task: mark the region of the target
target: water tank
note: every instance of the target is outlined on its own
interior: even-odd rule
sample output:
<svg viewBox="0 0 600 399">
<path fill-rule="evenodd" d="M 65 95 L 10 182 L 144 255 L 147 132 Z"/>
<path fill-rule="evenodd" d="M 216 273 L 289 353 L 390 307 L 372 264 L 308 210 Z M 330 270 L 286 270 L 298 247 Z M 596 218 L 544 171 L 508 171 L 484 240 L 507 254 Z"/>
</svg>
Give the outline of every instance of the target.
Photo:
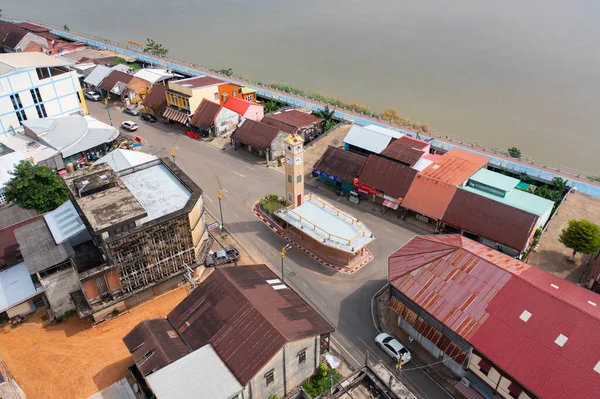
<svg viewBox="0 0 600 399">
<path fill-rule="evenodd" d="M 74 172 L 74 167 L 72 163 L 68 163 L 66 166 L 66 169 L 68 173 L 70 173 Z"/>
</svg>

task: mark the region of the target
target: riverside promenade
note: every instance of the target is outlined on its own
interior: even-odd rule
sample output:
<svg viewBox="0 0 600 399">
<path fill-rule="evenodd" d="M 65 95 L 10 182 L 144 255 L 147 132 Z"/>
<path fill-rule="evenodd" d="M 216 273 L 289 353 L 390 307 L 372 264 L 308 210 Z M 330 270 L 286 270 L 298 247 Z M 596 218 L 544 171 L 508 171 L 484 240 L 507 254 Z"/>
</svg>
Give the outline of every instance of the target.
<svg viewBox="0 0 600 399">
<path fill-rule="evenodd" d="M 83 42 L 92 47 L 112 51 L 126 56 L 133 57 L 145 63 L 183 73 L 192 76 L 212 76 L 230 82 L 246 86 L 258 91 L 259 96 L 288 104 L 313 110 L 321 110 L 328 105 L 306 97 L 302 97 L 260 85 L 249 80 L 220 75 L 210 71 L 205 67 L 176 60 L 166 57 L 154 56 L 139 50 L 84 33 L 73 31 L 66 31 L 58 27 L 43 22 L 30 19 L 1 17 L 0 20 L 17 23 L 26 22 L 46 27 L 54 34 L 69 40 Z M 518 174 L 524 173 L 530 176 L 549 183 L 556 177 L 560 177 L 566 180 L 581 193 L 600 198 L 600 182 L 589 179 L 587 175 L 582 172 L 571 172 L 566 168 L 539 163 L 532 160 L 521 160 L 509 157 L 497 151 L 489 151 L 474 144 L 466 145 L 461 140 L 455 141 L 442 134 L 433 133 L 429 135 L 418 133 L 423 140 L 431 140 L 433 147 L 446 150 L 457 148 L 487 156 L 491 158 L 490 165 L 505 170 L 511 171 Z M 334 114 L 336 118 L 364 126 L 371 124 L 387 128 L 391 128 L 414 137 L 417 133 L 402 126 L 387 122 L 381 119 L 350 111 L 337 109 Z"/>
</svg>

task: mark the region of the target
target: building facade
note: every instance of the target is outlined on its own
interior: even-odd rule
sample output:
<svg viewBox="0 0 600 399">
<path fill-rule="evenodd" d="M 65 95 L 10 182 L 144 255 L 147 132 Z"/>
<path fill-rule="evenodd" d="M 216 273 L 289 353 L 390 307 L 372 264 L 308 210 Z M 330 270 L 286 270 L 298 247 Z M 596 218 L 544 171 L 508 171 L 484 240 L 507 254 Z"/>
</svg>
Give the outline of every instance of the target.
<svg viewBox="0 0 600 399">
<path fill-rule="evenodd" d="M 22 121 L 82 113 L 87 114 L 87 108 L 81 89 L 77 73 L 69 68 L 69 63 L 41 53 L 15 53 L 11 54 L 0 54 L 0 135 L 22 130 Z"/>
</svg>

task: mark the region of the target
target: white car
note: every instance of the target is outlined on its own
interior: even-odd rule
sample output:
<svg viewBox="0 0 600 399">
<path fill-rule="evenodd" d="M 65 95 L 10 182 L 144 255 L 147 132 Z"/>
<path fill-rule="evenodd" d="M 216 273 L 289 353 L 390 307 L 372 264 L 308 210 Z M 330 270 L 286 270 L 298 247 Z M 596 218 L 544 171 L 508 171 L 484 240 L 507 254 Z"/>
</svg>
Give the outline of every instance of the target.
<svg viewBox="0 0 600 399">
<path fill-rule="evenodd" d="M 94 91 L 89 91 L 85 93 L 85 97 L 93 101 L 100 101 L 101 99 L 101 95 Z"/>
<path fill-rule="evenodd" d="M 383 350 L 397 363 L 401 365 L 405 364 L 411 360 L 411 355 L 409 351 L 396 339 L 386 333 L 381 333 L 375 338 L 375 342 L 377 346 Z"/>
<path fill-rule="evenodd" d="M 124 121 L 123 123 L 122 121 L 121 127 L 125 128 L 127 130 L 132 132 L 137 130 L 138 129 L 138 125 L 132 121 Z"/>
</svg>

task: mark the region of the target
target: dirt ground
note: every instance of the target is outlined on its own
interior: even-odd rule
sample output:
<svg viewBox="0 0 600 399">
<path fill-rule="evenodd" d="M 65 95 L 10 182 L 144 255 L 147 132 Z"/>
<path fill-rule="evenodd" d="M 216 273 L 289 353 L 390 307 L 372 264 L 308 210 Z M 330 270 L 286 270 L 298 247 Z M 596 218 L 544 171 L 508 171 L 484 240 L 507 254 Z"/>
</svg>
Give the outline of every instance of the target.
<svg viewBox="0 0 600 399">
<path fill-rule="evenodd" d="M 569 259 L 572 251 L 559 242 L 559 237 L 562 229 L 567 227 L 569 219 L 587 219 L 600 226 L 600 200 L 577 192 L 571 192 L 553 216 L 546 231 L 541 237 L 538 249 L 529 256 L 528 263 L 538 267 L 557 276 L 572 282 L 585 284 L 590 267 L 588 265 L 589 255 L 577 254 L 573 263 Z"/>
<path fill-rule="evenodd" d="M 0 333 L 0 351 L 10 371 L 30 399 L 42 398 L 47 399 L 66 399 L 85 398 L 125 377 L 128 373 L 127 368 L 133 361 L 121 339 L 141 320 L 166 316 L 187 294 L 186 288 L 182 287 L 137 307 L 102 325 L 92 328 L 88 320 L 82 320 L 75 316 L 60 324 L 42 327 L 41 313 L 31 317 L 23 324 L 14 329 L 7 328 Z"/>
</svg>

